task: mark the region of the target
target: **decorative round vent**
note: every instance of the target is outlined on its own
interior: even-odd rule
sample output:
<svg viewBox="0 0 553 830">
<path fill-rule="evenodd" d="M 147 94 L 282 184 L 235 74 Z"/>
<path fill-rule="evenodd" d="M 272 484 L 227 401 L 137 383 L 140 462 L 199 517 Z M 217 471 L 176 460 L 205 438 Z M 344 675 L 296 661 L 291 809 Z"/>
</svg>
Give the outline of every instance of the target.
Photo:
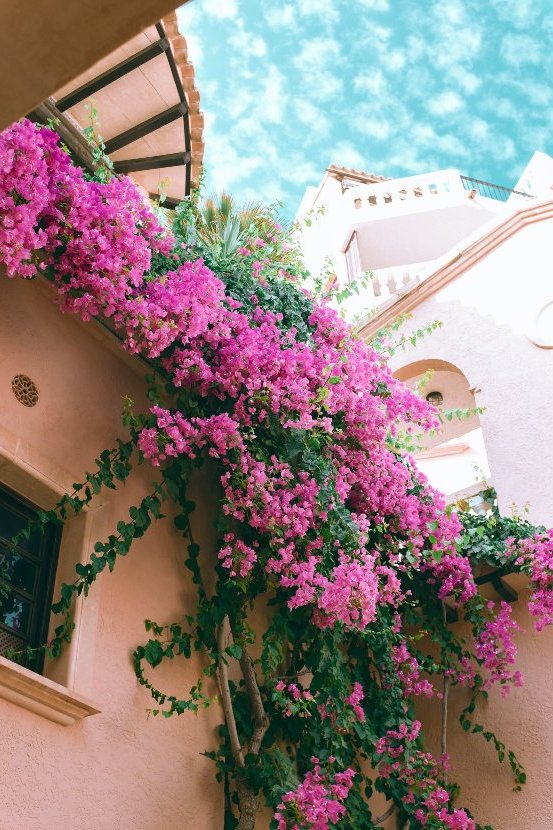
<svg viewBox="0 0 553 830">
<path fill-rule="evenodd" d="M 31 408 L 37 404 L 39 396 L 37 387 L 33 381 L 27 376 L 22 374 L 18 374 L 12 380 L 12 390 L 17 400 L 23 405 Z"/>
<path fill-rule="evenodd" d="M 426 395 L 426 401 L 435 406 L 438 407 L 443 403 L 443 396 L 441 392 L 437 391 L 432 391 Z"/>
</svg>

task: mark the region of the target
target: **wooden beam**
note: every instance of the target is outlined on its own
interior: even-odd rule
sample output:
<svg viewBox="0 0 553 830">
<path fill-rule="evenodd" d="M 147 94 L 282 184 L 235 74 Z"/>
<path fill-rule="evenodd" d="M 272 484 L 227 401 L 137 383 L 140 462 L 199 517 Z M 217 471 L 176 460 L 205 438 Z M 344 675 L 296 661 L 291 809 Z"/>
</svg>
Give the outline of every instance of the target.
<svg viewBox="0 0 553 830">
<path fill-rule="evenodd" d="M 184 152 L 173 153 L 141 158 L 125 159 L 114 162 L 114 169 L 116 173 L 124 174 L 147 170 L 182 166 L 186 164 L 190 161 L 190 153 Z"/>
<path fill-rule="evenodd" d="M 53 99 L 48 99 L 33 110 L 28 116 L 34 122 L 46 125 L 51 120 L 54 124 L 54 128 L 60 137 L 63 143 L 67 145 L 77 163 L 91 172 L 94 172 L 94 163 L 90 146 L 83 135 L 75 121 L 58 110 Z"/>
<path fill-rule="evenodd" d="M 475 583 L 480 586 L 491 582 L 494 589 L 502 599 L 509 603 L 514 602 L 518 600 L 518 595 L 517 591 L 507 584 L 503 578 L 504 576 L 508 575 L 509 571 L 506 567 L 499 567 L 497 569 L 476 578 Z"/>
<path fill-rule="evenodd" d="M 176 197 L 172 197 L 166 196 L 162 202 L 160 199 L 160 194 L 150 192 L 149 197 L 152 201 L 164 208 L 173 210 L 182 202 L 185 197 L 184 196 L 182 200 Z"/>
<path fill-rule="evenodd" d="M 186 115 L 187 111 L 187 105 L 183 102 L 180 103 L 134 126 L 122 133 L 106 142 L 105 152 L 109 155 L 127 145 Z"/>
<path fill-rule="evenodd" d="M 167 38 L 163 37 L 126 59 L 71 92 L 56 102 L 58 109 L 62 112 L 72 107 L 94 94 L 101 89 L 124 76 L 140 66 L 158 56 L 169 49 L 169 43 Z"/>
</svg>

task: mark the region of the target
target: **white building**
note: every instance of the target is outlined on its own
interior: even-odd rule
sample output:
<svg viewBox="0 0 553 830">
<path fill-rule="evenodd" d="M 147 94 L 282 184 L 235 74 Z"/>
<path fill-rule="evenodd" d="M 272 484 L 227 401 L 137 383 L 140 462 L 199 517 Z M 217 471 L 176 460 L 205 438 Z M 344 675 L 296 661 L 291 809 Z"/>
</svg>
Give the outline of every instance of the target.
<svg viewBox="0 0 553 830">
<path fill-rule="evenodd" d="M 422 394 L 440 392 L 442 410 L 481 408 L 485 411 L 463 420 L 446 421 L 442 434 L 427 438 L 417 460 L 432 482 L 454 499 L 459 492 L 477 492 L 487 480 L 497 489 L 501 508 L 507 513 L 513 503 L 529 502 L 531 520 L 553 525 L 553 494 L 549 479 L 553 466 L 553 445 L 546 427 L 553 408 L 553 279 L 553 158 L 536 152 L 514 190 L 462 176 L 453 169 L 393 180 L 331 165 L 318 188 L 307 188 L 297 218 L 312 218 L 301 230 L 305 263 L 314 274 L 320 272 L 327 260 L 340 288 L 370 271 L 368 285 L 344 303 L 347 316 L 357 320 L 361 334 L 368 338 L 401 316 L 410 315 L 397 338 L 440 321 L 443 327 L 418 342 L 416 348 L 398 349 L 390 361 L 398 377 L 415 384 L 428 369 L 433 373 Z"/>
</svg>

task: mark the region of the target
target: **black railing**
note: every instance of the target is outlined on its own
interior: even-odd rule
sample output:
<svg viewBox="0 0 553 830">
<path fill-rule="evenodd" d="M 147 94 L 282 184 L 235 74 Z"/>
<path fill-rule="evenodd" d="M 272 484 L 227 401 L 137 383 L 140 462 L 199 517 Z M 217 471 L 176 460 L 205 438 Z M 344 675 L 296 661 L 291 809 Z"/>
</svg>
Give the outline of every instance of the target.
<svg viewBox="0 0 553 830">
<path fill-rule="evenodd" d="M 513 194 L 527 198 L 533 197 L 529 194 L 481 180 L 460 175 L 464 188 L 469 191 L 474 190 L 482 196 L 505 202 Z"/>
</svg>

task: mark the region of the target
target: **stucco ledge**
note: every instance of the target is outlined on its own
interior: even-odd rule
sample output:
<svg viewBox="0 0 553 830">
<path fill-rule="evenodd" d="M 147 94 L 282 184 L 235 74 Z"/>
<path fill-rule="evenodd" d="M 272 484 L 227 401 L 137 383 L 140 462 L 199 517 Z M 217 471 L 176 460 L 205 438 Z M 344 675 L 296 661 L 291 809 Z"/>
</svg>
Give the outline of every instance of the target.
<svg viewBox="0 0 553 830">
<path fill-rule="evenodd" d="M 0 656 L 0 698 L 15 704 L 49 720 L 64 726 L 69 726 L 86 717 L 101 712 L 91 701 L 69 689 L 47 678 L 37 674 L 5 658 Z"/>
</svg>

